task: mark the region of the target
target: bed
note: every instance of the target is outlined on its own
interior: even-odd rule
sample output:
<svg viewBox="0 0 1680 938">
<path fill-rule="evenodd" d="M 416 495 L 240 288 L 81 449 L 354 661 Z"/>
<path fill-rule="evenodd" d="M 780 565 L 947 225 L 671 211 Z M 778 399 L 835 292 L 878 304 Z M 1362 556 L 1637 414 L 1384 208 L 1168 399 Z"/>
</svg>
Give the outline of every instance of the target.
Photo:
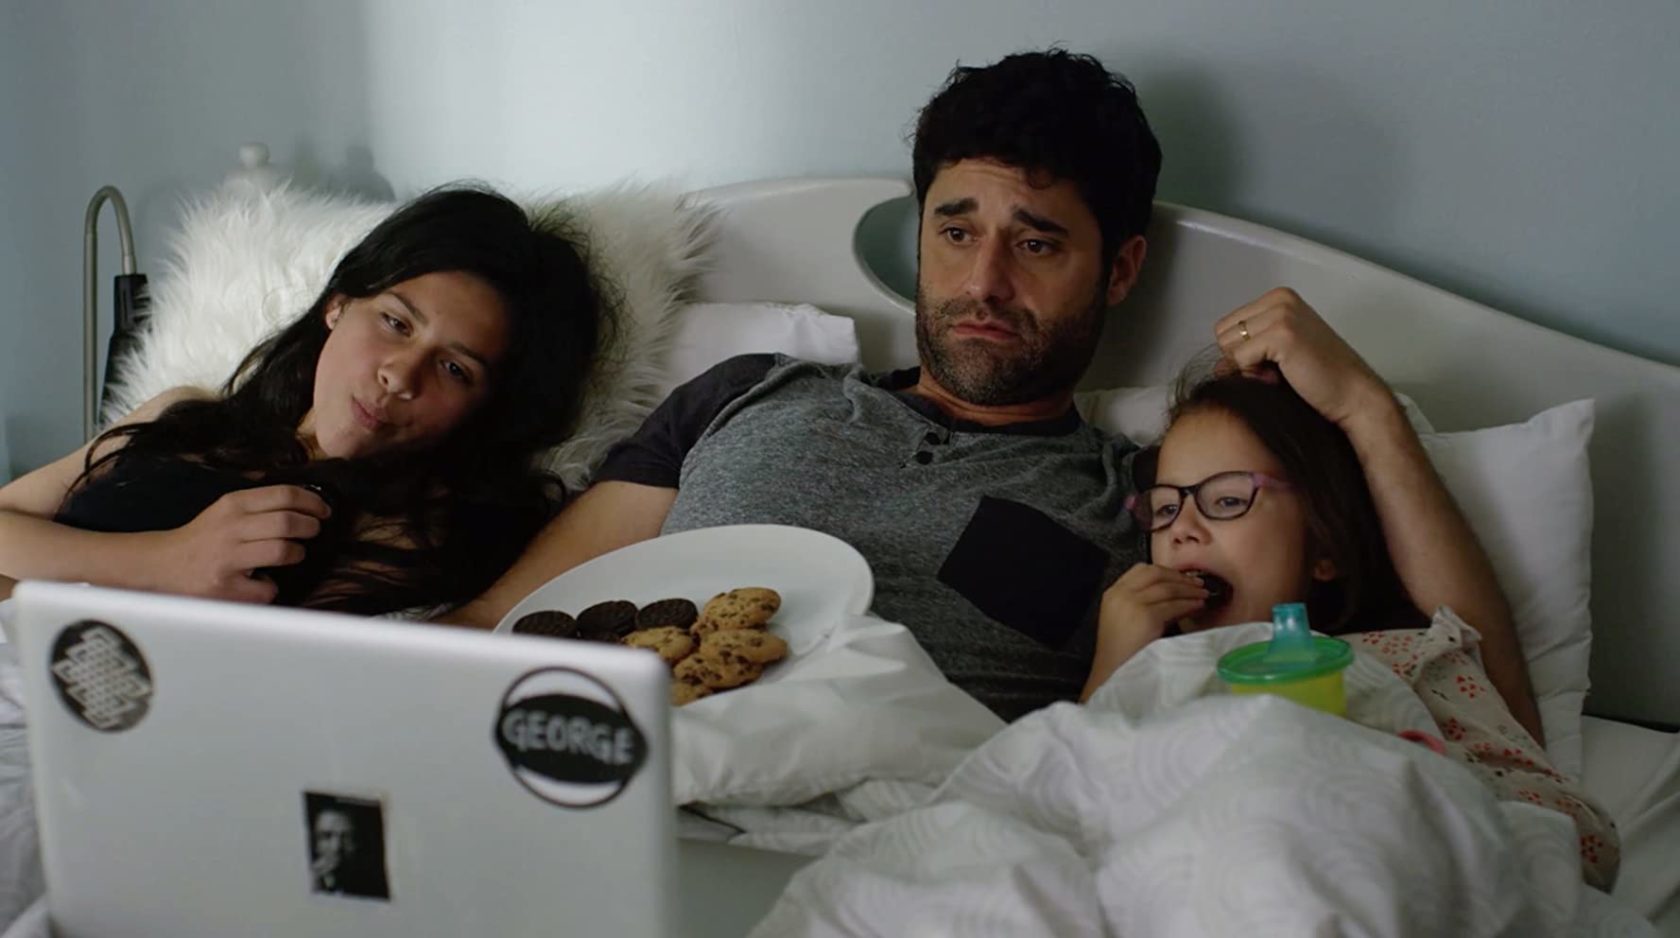
<svg viewBox="0 0 1680 938">
<path fill-rule="evenodd" d="M 1137 292 L 1115 313 L 1079 399 L 1087 418 L 1138 438 L 1159 431 L 1161 388 L 1194 353 L 1208 345 L 1212 321 L 1274 285 L 1292 286 L 1320 311 L 1420 413 L 1427 445 L 1489 548 L 1526 630 L 1522 638 L 1539 686 L 1553 758 L 1611 810 L 1621 827 L 1625 857 L 1615 896 L 1667 932 L 1680 933 L 1680 748 L 1670 728 L 1680 723 L 1680 687 L 1658 662 L 1680 661 L 1680 632 L 1669 627 L 1680 602 L 1680 535 L 1668 521 L 1680 516 L 1680 496 L 1665 482 L 1680 469 L 1680 370 L 1558 334 L 1286 233 L 1187 207 L 1160 203 L 1150 235 L 1150 256 Z M 770 349 L 809 355 L 857 356 L 871 368 L 899 367 L 915 361 L 910 304 L 860 261 L 858 229 L 867 215 L 911 193 L 901 179 L 778 179 L 716 188 L 661 203 L 679 213 L 621 212 L 616 223 L 631 227 L 679 223 L 659 244 L 670 282 L 628 286 L 629 301 L 659 307 L 644 321 L 646 357 L 632 360 L 578 449 L 556 456 L 556 468 L 581 480 L 602 445 L 626 431 L 680 375 L 774 334 Z M 744 934 L 809 856 L 694 840 L 683 845 L 683 906 L 713 910 L 700 926 L 705 934 Z M 384 209 L 378 206 L 344 206 L 332 236 L 345 245 Z M 176 367 L 166 358 L 141 359 L 128 374 L 130 398 L 145 395 L 144 371 Z M 188 348 L 177 357 L 202 360 L 202 351 Z M 160 307 L 174 299 L 160 281 Z M 29 934 L 26 921 L 7 936 Z"/>
</svg>

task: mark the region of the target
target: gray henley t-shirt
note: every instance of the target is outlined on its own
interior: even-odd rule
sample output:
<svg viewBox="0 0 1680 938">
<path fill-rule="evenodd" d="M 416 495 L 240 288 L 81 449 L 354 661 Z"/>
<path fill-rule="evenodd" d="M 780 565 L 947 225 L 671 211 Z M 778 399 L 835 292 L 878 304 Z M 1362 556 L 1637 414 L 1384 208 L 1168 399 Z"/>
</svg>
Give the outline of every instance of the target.
<svg viewBox="0 0 1680 938">
<path fill-rule="evenodd" d="M 873 376 L 854 366 L 823 366 L 771 354 L 732 358 L 672 392 L 635 434 L 611 452 L 595 479 L 627 481 L 679 490 L 662 533 L 733 524 L 770 523 L 815 528 L 850 543 L 867 559 L 875 578 L 873 613 L 907 626 L 949 679 L 1008 720 L 1059 700 L 1076 699 L 1087 677 L 1094 647 L 1096 610 L 1102 590 L 1145 554 L 1143 540 L 1125 507 L 1135 446 L 1090 427 L 1072 410 L 1057 419 L 990 428 L 951 418 L 909 390 L 918 378 L 915 369 Z"/>
</svg>

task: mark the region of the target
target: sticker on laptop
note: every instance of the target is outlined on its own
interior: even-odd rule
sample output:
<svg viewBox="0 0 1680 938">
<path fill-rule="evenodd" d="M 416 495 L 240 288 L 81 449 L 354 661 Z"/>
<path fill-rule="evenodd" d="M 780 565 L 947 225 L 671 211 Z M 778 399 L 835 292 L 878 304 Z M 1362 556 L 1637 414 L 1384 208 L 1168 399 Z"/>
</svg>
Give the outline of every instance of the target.
<svg viewBox="0 0 1680 938">
<path fill-rule="evenodd" d="M 309 872 L 313 891 L 319 894 L 389 901 L 390 895 L 386 864 L 383 810 L 381 801 L 322 792 L 304 791 L 304 802 L 308 841 Z"/>
<path fill-rule="evenodd" d="M 591 676 L 569 668 L 554 667 L 529 672 L 512 685 L 503 698 L 493 730 L 494 739 L 516 779 L 536 796 L 556 805 L 572 808 L 597 807 L 617 798 L 647 760 L 647 740 L 613 690 Z"/>
<path fill-rule="evenodd" d="M 60 631 L 53 644 L 50 671 L 60 698 L 68 710 L 87 726 L 102 732 L 120 732 L 134 727 L 148 712 L 153 692 L 153 684 L 146 660 L 134 642 L 113 625 L 93 620 L 84 620 L 71 624 Z"/>
</svg>

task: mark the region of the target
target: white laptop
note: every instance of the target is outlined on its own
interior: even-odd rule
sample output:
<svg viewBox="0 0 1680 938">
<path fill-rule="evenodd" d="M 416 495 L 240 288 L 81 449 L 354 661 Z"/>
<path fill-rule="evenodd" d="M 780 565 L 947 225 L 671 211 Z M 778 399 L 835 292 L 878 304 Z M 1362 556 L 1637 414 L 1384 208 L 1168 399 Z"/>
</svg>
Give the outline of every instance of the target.
<svg viewBox="0 0 1680 938">
<path fill-rule="evenodd" d="M 658 657 L 633 649 L 61 584 L 25 583 L 18 587 L 12 625 L 25 689 L 48 902 L 56 934 L 65 938 L 116 936 L 664 936 L 672 934 L 676 865 L 670 786 L 668 672 Z"/>
</svg>

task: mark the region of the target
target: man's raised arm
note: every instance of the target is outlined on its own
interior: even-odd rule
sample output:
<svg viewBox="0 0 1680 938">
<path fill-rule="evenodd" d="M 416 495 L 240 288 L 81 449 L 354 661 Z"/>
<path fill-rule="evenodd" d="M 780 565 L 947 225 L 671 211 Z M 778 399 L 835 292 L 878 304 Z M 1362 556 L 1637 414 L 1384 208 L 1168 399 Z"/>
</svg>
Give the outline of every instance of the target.
<svg viewBox="0 0 1680 938">
<path fill-rule="evenodd" d="M 1346 432 L 1362 464 L 1396 569 L 1416 606 L 1427 615 L 1443 604 L 1450 607 L 1482 635 L 1482 662 L 1491 681 L 1519 723 L 1539 742 L 1545 743 L 1540 718 L 1510 609 L 1487 554 L 1440 479 L 1386 384 L 1330 326 L 1292 290 L 1276 289 L 1224 317 L 1214 326 L 1220 347 L 1240 367 L 1248 369 L 1273 361 L 1301 397 Z"/>
</svg>

